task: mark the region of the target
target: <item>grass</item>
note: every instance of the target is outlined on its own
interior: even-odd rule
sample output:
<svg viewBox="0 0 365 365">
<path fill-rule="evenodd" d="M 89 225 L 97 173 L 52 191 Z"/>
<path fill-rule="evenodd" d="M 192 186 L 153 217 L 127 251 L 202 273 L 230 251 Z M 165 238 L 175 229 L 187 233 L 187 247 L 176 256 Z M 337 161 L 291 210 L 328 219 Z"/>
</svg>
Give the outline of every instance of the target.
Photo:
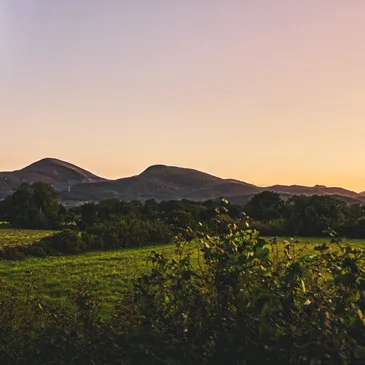
<svg viewBox="0 0 365 365">
<path fill-rule="evenodd" d="M 0 246 L 6 245 L 7 246 L 13 246 L 21 244 L 22 245 L 29 245 L 34 243 L 45 237 L 52 235 L 55 231 L 36 230 L 16 229 L 11 229 L 5 228 L 0 230 Z"/>
<path fill-rule="evenodd" d="M 26 286 L 30 287 L 33 296 L 40 296 L 51 305 L 56 305 L 64 308 L 70 306 L 70 294 L 76 290 L 81 280 L 86 278 L 92 290 L 107 314 L 108 308 L 112 307 L 118 297 L 118 293 L 122 288 L 126 279 L 137 277 L 147 270 L 146 258 L 152 250 L 163 251 L 168 254 L 173 254 L 175 247 L 173 243 L 168 245 L 152 246 L 140 249 L 126 249 L 118 251 L 102 252 L 91 252 L 74 256 L 52 256 L 44 258 L 28 258 L 22 261 L 0 261 L 0 280 L 13 291 L 15 295 Z M 44 231 L 0 229 L 0 244 L 11 245 L 21 243 L 25 245 L 35 242 L 42 238 L 55 233 L 51 231 Z M 322 244 L 328 242 L 328 238 L 300 238 L 295 247 L 299 250 L 309 241 L 306 252 L 310 252 L 315 244 Z M 365 240 L 349 240 L 350 243 L 359 247 L 365 248 Z M 279 238 L 279 247 L 283 246 L 282 241 L 289 238 Z"/>
<path fill-rule="evenodd" d="M 89 283 L 93 293 L 106 308 L 112 306 L 118 296 L 118 292 L 122 289 L 125 278 L 131 279 L 138 276 L 147 269 L 146 264 L 146 256 L 154 249 L 173 253 L 174 245 L 165 246 L 151 247 L 140 249 L 131 249 L 109 252 L 95 252 L 72 256 L 49 257 L 43 258 L 31 258 L 21 261 L 0 261 L 0 278 L 16 292 L 26 282 L 32 286 L 34 294 L 42 296 L 48 303 L 63 307 L 69 306 L 70 302 L 69 297 L 72 292 L 76 290 L 82 279 L 86 279 Z"/>
<path fill-rule="evenodd" d="M 294 258 L 294 256 L 298 257 L 303 254 L 308 254 L 319 253 L 312 249 L 316 246 L 331 242 L 330 239 L 325 237 L 301 237 L 293 239 L 295 243 L 293 247 L 295 251 L 290 251 L 290 253 Z M 365 239 L 348 239 L 343 242 L 352 245 L 360 248 L 365 249 Z M 290 241 L 292 239 L 288 237 L 279 237 L 278 240 L 278 244 L 279 252 L 283 250 L 284 246 L 284 240 Z M 338 246 L 335 244 L 330 244 L 330 246 L 333 250 L 337 250 Z"/>
<path fill-rule="evenodd" d="M 36 258 L 30 257 L 21 261 L 14 261 L 0 260 L 0 279 L 13 291 L 15 295 L 26 287 L 30 287 L 33 296 L 40 296 L 50 304 L 65 307 L 70 305 L 70 294 L 76 290 L 82 279 L 86 279 L 89 283 L 92 291 L 105 308 L 112 306 L 124 283 L 125 278 L 137 277 L 147 270 L 146 259 L 152 250 L 164 251 L 172 254 L 175 248 L 173 244 L 161 246 L 151 246 L 140 249 L 127 249 L 116 251 L 91 252 L 73 256 L 51 256 L 44 258 Z M 0 234 L 0 245 L 8 245 L 12 246 L 16 244 L 29 245 L 55 233 L 52 231 L 1 229 Z"/>
</svg>

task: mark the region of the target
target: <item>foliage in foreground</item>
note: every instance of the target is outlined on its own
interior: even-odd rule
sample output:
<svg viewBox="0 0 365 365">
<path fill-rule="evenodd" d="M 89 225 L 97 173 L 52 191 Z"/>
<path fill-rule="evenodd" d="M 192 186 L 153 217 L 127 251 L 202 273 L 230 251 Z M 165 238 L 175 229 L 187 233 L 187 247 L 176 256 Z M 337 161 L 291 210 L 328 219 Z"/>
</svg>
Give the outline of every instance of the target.
<svg viewBox="0 0 365 365">
<path fill-rule="evenodd" d="M 237 224 L 219 220 L 224 205 L 216 216 L 217 236 L 209 236 L 202 227 L 200 231 L 185 230 L 178 238 L 175 258 L 169 259 L 155 251 L 151 255 L 152 271 L 131 282 L 122 290 L 112 321 L 105 322 L 100 319 L 98 304 L 84 282 L 74 296 L 75 312 L 50 311 L 41 298 L 34 298 L 28 295 L 16 298 L 4 289 L 0 297 L 0 356 L 6 364 L 124 364 L 146 363 L 156 364 L 363 364 L 365 360 L 365 277 L 363 269 L 364 255 L 362 250 L 345 245 L 332 233 L 332 244 L 316 246 L 316 254 L 305 255 L 290 241 L 285 243 L 284 253 L 279 253 L 277 241 L 267 243 L 260 239 L 256 232 L 249 229 L 241 230 Z M 199 240 L 200 260 L 198 266 L 194 265 L 186 243 L 194 238 Z"/>
</svg>

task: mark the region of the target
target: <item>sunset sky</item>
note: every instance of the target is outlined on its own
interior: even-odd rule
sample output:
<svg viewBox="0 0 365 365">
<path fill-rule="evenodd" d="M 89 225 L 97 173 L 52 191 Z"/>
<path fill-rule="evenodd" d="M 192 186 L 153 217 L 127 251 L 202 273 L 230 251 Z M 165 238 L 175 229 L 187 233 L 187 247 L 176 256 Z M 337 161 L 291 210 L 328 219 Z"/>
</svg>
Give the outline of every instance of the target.
<svg viewBox="0 0 365 365">
<path fill-rule="evenodd" d="M 151 164 L 167 164 L 194 168 L 223 177 L 232 177 L 259 185 L 292 184 L 340 186 L 358 191 L 365 191 L 365 1 L 361 0 L 23 0 L 0 0 L 0 171 L 17 169 L 44 157 L 54 157 L 71 162 L 105 177 L 114 178 L 137 174 Z"/>
</svg>

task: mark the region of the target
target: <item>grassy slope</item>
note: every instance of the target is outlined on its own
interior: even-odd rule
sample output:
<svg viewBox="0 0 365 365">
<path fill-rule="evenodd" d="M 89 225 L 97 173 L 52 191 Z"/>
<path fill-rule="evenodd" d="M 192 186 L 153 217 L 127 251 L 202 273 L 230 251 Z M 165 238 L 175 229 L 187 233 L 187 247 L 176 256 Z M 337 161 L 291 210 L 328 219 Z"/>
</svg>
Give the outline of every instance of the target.
<svg viewBox="0 0 365 365">
<path fill-rule="evenodd" d="M 40 295 L 50 303 L 64 307 L 69 305 L 69 295 L 75 290 L 82 279 L 88 280 L 94 293 L 99 300 L 103 301 L 106 307 L 111 306 L 117 295 L 116 291 L 120 290 L 126 277 L 131 278 L 138 276 L 147 269 L 146 258 L 152 250 L 164 251 L 172 254 L 175 246 L 171 244 L 163 246 L 149 247 L 141 249 L 127 249 L 119 251 L 93 252 L 72 256 L 52 256 L 44 258 L 28 258 L 22 261 L 14 261 L 0 260 L 0 279 L 16 293 L 30 286 L 33 295 Z M 0 229 L 0 245 L 13 245 L 20 242 L 25 245 L 33 243 L 46 236 L 53 234 L 53 231 L 43 231 Z"/>
<path fill-rule="evenodd" d="M 155 249 L 168 251 L 172 252 L 175 249 L 173 245 L 161 247 L 151 247 L 137 250 L 131 249 L 121 251 L 107 252 L 96 252 L 73 256 L 67 256 L 40 258 L 30 258 L 23 261 L 0 261 L 0 278 L 16 291 L 26 281 L 34 285 L 35 291 L 51 301 L 63 306 L 68 304 L 68 296 L 72 291 L 76 289 L 81 280 L 85 278 L 91 285 L 93 293 L 101 300 L 107 304 L 116 297 L 115 291 L 119 291 L 123 283 L 124 278 L 131 278 L 139 276 L 143 271 L 147 270 L 146 265 L 146 258 L 151 250 Z"/>
<path fill-rule="evenodd" d="M 152 250 L 163 251 L 172 254 L 174 250 L 174 244 L 151 247 L 140 249 L 131 249 L 109 252 L 95 252 L 72 256 L 67 256 L 40 258 L 29 258 L 23 261 L 0 261 L 0 280 L 4 281 L 6 285 L 12 287 L 15 293 L 27 284 L 31 284 L 33 295 L 40 295 L 48 301 L 59 306 L 69 306 L 69 295 L 78 285 L 83 278 L 88 280 L 96 297 L 102 301 L 105 308 L 112 306 L 123 284 L 125 278 L 131 278 L 136 277 L 146 270 L 146 258 Z M 13 244 L 20 241 L 24 244 L 29 244 L 54 232 L 47 231 L 11 230 L 3 228 L 0 232 L 0 243 L 5 244 Z M 328 242 L 327 238 L 301 238 L 297 245 L 298 249 L 306 242 L 318 244 Z M 351 243 L 361 247 L 365 247 L 365 240 L 352 240 Z"/>
<path fill-rule="evenodd" d="M 52 235 L 55 231 L 38 230 L 16 229 L 11 229 L 6 227 L 0 230 L 0 245 L 12 246 L 21 244 L 22 245 L 27 245 L 32 244 L 47 236 Z"/>
</svg>

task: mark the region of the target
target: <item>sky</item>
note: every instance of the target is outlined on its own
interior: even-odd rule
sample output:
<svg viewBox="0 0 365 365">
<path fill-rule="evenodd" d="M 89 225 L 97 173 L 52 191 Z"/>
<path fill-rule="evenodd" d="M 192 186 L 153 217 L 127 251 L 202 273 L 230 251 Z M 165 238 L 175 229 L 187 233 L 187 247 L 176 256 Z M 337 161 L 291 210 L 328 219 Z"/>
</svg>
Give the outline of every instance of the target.
<svg viewBox="0 0 365 365">
<path fill-rule="evenodd" d="M 194 168 L 223 177 L 231 177 L 262 186 L 277 184 L 289 184 L 341 186 L 358 192 L 365 189 L 365 1 L 359 0 L 63 0 L 0 0 L 0 171 L 19 169 L 43 157 L 55 157 L 78 165 L 104 177 L 116 178 L 138 174 L 152 164 L 162 164 Z"/>
</svg>

